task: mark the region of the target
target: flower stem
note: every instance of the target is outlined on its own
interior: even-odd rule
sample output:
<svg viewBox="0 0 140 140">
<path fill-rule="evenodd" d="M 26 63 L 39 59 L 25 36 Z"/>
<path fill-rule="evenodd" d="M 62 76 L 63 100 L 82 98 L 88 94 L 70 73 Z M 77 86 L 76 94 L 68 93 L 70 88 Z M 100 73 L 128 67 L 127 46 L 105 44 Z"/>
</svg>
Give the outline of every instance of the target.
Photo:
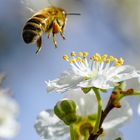
<svg viewBox="0 0 140 140">
<path fill-rule="evenodd" d="M 140 91 L 134 91 L 133 95 L 140 95 Z"/>
<path fill-rule="evenodd" d="M 72 123 L 70 126 L 70 140 L 75 140 L 74 135 L 74 131 Z"/>
<path fill-rule="evenodd" d="M 94 129 L 94 132 L 92 133 L 96 134 L 97 133 L 100 126 L 101 117 L 102 111 L 102 100 L 99 92 L 97 88 L 93 88 L 93 90 L 95 93 L 98 104 L 98 107 L 97 118 Z"/>
<path fill-rule="evenodd" d="M 89 131 L 86 131 L 85 135 L 84 140 L 88 140 L 89 136 Z"/>
</svg>

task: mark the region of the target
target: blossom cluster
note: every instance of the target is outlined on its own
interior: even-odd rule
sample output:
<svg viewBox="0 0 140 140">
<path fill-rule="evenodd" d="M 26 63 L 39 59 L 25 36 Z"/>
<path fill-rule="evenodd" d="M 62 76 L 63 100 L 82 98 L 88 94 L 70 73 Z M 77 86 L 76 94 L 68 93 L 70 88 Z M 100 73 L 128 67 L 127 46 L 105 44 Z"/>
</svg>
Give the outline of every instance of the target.
<svg viewBox="0 0 140 140">
<path fill-rule="evenodd" d="M 111 140 L 122 139 L 123 136 L 119 129 L 121 127 L 127 122 L 129 122 L 132 117 L 133 112 L 127 101 L 125 101 L 124 97 L 134 95 L 140 95 L 140 92 L 133 89 L 126 89 L 123 85 L 125 81 L 134 78 L 140 78 L 140 71 L 137 70 L 132 66 L 124 64 L 123 58 L 117 58 L 106 54 L 102 55 L 97 53 L 91 56 L 88 56 L 88 52 L 81 52 L 77 53 L 73 52 L 69 56 L 64 54 L 63 59 L 68 62 L 69 62 L 70 66 L 68 70 L 61 74 L 59 78 L 51 81 L 45 81 L 48 92 L 55 92 L 64 93 L 64 98 L 55 105 L 54 109 L 42 111 L 38 116 L 35 125 L 36 130 L 39 135 L 44 139 L 50 139 L 52 140 L 65 138 L 65 139 L 78 140 Z M 110 97 L 102 101 L 101 92 L 104 92 L 110 96 Z M 111 94 L 107 93 L 111 90 Z"/>
</svg>

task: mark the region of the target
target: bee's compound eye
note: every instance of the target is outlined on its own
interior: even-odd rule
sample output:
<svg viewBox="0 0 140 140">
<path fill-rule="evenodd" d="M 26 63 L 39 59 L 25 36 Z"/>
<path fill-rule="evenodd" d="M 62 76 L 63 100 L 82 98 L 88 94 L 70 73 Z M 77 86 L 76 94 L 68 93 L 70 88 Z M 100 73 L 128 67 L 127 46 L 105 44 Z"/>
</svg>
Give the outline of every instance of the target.
<svg viewBox="0 0 140 140">
<path fill-rule="evenodd" d="M 28 44 L 29 43 L 33 42 L 36 35 L 34 32 L 30 31 L 24 31 L 22 35 L 23 37 L 24 42 Z"/>
</svg>

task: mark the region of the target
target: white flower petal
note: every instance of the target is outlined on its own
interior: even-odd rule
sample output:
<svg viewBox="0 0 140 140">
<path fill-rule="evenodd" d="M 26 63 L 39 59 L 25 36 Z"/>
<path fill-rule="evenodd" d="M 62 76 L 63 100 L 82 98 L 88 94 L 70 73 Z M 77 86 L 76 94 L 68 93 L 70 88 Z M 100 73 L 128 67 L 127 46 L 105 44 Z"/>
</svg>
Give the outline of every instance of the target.
<svg viewBox="0 0 140 140">
<path fill-rule="evenodd" d="M 44 139 L 62 140 L 63 135 L 64 136 L 67 136 L 67 140 L 69 136 L 69 130 L 67 126 L 60 120 L 58 119 L 52 110 L 48 110 L 40 113 L 37 119 L 35 126 L 37 133 Z M 129 121 L 132 115 L 132 111 L 127 102 L 125 101 L 121 101 L 122 107 L 118 109 L 117 108 L 112 110 L 108 115 L 103 123 L 104 135 L 99 137 L 98 140 L 113 140 L 116 138 L 121 137 L 122 139 L 122 135 L 118 130 L 122 125 Z M 77 105 L 77 113 L 80 115 L 85 116 L 96 113 L 97 111 L 97 103 L 96 98 L 94 94 L 89 92 L 88 94 L 83 94 L 83 91 L 78 89 L 74 90 L 72 90 L 66 93 L 65 96 L 67 98 L 75 101 Z"/>
<path fill-rule="evenodd" d="M 78 107 L 77 110 L 80 115 L 86 116 L 90 114 L 96 113 L 97 111 L 97 101 L 95 95 L 91 92 L 87 93 L 89 94 L 84 94 L 82 90 L 78 89 L 77 90 L 73 90 L 66 93 L 65 96 L 66 98 L 71 99 L 75 101 Z M 120 108 L 116 108 L 114 109 L 110 112 L 105 120 L 104 125 L 103 123 L 103 128 L 106 129 L 118 128 L 123 124 L 127 122 L 131 119 L 133 112 L 132 114 L 132 110 L 129 105 L 124 99 L 121 103 L 122 107 Z M 106 104 L 105 102 L 104 105 Z"/>
<path fill-rule="evenodd" d="M 140 103 L 138 106 L 138 113 L 140 116 Z"/>
<path fill-rule="evenodd" d="M 6 138 L 7 139 L 15 137 L 15 134 L 16 136 L 19 130 L 19 125 L 15 119 L 15 118 L 10 116 L 4 120 L 2 120 L 4 121 L 0 123 L 0 137 L 2 138 Z"/>
<path fill-rule="evenodd" d="M 1 95 L 0 96 L 0 112 L 7 110 L 7 113 L 10 115 L 15 115 L 16 116 L 18 114 L 19 110 L 18 106 L 15 100 L 11 98 L 8 94 L 9 93 L 4 92 L 6 91 L 0 90 Z"/>
<path fill-rule="evenodd" d="M 48 92 L 54 91 L 57 92 L 64 92 L 69 90 L 74 89 L 81 87 L 96 87 L 102 89 L 109 89 L 114 87 L 114 83 L 115 84 L 118 82 L 124 81 L 133 78 L 139 78 L 140 76 L 140 71 L 137 71 L 134 67 L 127 65 L 122 65 L 123 61 L 124 60 L 120 59 L 114 58 L 114 60 L 110 60 L 112 56 L 108 56 L 106 60 L 107 60 L 108 58 L 109 62 L 107 62 L 100 57 L 103 57 L 98 54 L 97 54 L 93 56 L 95 58 L 88 61 L 86 58 L 80 57 L 82 58 L 77 57 L 78 58 L 75 57 L 69 60 L 75 60 L 72 62 L 70 62 L 70 69 L 62 74 L 58 79 L 51 81 L 46 81 L 47 88 Z M 116 66 L 116 64 L 121 64 L 118 66 Z M 101 59 L 99 62 L 98 59 L 101 58 Z"/>
<path fill-rule="evenodd" d="M 13 138 L 17 134 L 19 129 L 19 125 L 16 120 L 17 115 L 19 110 L 16 101 L 9 96 L 6 90 L 0 90 L 0 137 L 3 138 L 10 139 L 8 138 Z"/>
<path fill-rule="evenodd" d="M 77 106 L 77 113 L 83 116 L 86 116 L 90 114 L 96 113 L 97 109 L 97 103 L 95 95 L 92 93 L 84 94 L 82 90 L 78 89 L 70 91 L 68 91 L 65 95 L 65 97 L 72 100 L 76 102 Z"/>
<path fill-rule="evenodd" d="M 90 80 L 88 80 L 81 82 L 76 86 L 81 87 L 94 87 L 102 89 L 108 89 L 113 88 L 114 83 L 111 81 L 107 81 L 107 78 L 103 75 L 99 75 L 101 76 L 98 76 Z"/>
<path fill-rule="evenodd" d="M 103 135 L 99 136 L 98 140 L 115 140 L 115 139 L 120 137 L 121 139 L 122 140 L 123 140 L 123 136 L 121 132 L 119 131 L 117 130 L 119 129 L 113 129 L 109 130 L 105 130 Z"/>
<path fill-rule="evenodd" d="M 74 74 L 72 70 L 68 70 L 70 71 L 67 71 L 63 73 L 62 74 L 59 79 L 58 79 L 51 81 L 45 81 L 45 82 L 47 86 L 47 91 L 49 92 L 53 91 L 58 92 L 63 92 L 68 90 L 72 88 L 73 89 L 75 88 L 77 84 L 83 80 L 83 77 L 81 77 L 77 75 Z"/>
<path fill-rule="evenodd" d="M 38 134 L 44 139 L 54 140 L 59 139 L 61 140 L 62 137 L 66 135 L 69 131 L 69 128 L 54 114 L 53 110 L 45 110 L 47 111 L 42 111 L 39 115 L 37 119 L 35 124 L 35 128 Z"/>
<path fill-rule="evenodd" d="M 108 115 L 103 124 L 103 127 L 105 130 L 115 128 L 119 128 L 123 125 L 129 121 L 130 121 L 131 118 L 133 113 L 132 114 L 132 110 L 127 102 L 123 100 L 121 103 L 122 107 L 120 108 L 116 108 L 111 111 Z"/>
<path fill-rule="evenodd" d="M 111 76 L 110 74 L 110 80 L 112 80 L 114 82 L 118 82 L 127 80 L 132 78 L 139 77 L 140 77 L 140 74 L 136 71 L 134 67 L 127 65 L 122 66 L 117 68 L 116 69 L 112 74 Z"/>
</svg>

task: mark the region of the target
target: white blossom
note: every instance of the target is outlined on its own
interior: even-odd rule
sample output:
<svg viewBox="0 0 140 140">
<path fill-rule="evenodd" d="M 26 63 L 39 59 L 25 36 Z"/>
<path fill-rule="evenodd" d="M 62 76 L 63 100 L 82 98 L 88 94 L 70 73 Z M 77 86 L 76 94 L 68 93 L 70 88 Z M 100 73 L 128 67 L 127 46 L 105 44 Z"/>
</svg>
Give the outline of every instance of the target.
<svg viewBox="0 0 140 140">
<path fill-rule="evenodd" d="M 138 113 L 140 116 L 140 103 L 138 106 Z"/>
<path fill-rule="evenodd" d="M 62 73 L 60 77 L 54 80 L 50 81 L 45 81 L 45 82 L 47 86 L 47 91 L 50 92 L 54 91 L 55 92 L 64 92 L 72 89 L 90 87 L 94 87 L 102 89 L 108 89 L 113 88 L 116 83 L 119 82 L 127 80 L 132 78 L 136 78 L 140 77 L 140 72 L 136 70 L 133 66 L 127 65 L 123 65 L 124 61 L 122 58 L 118 59 L 113 57 L 114 56 L 107 56 L 106 54 L 102 56 L 98 55 L 100 54 L 95 54 L 94 56 L 90 57 L 90 60 L 87 59 L 87 52 L 83 53 L 80 52 L 77 57 L 74 52 L 70 55 L 73 57 L 69 59 L 65 54 L 64 59 L 68 61 L 69 61 L 71 66 L 70 69 L 69 69 L 63 73 Z"/>
<path fill-rule="evenodd" d="M 7 139 L 15 137 L 19 129 L 19 125 L 16 119 L 16 118 L 18 114 L 18 106 L 15 100 L 11 97 L 10 96 L 7 92 L 7 91 L 0 89 L 0 138 L 4 138 L 4 139 L 6 138 Z"/>
<path fill-rule="evenodd" d="M 53 110 L 45 110 L 47 111 L 42 111 L 39 115 L 36 121 L 35 126 L 37 133 L 44 139 L 52 140 L 56 140 L 56 138 L 61 140 L 64 138 L 68 140 L 69 134 L 69 128 L 60 120 L 57 117 L 53 112 Z M 121 108 L 112 110 L 107 117 L 103 123 L 104 134 L 97 139 L 100 140 L 114 140 L 115 138 L 122 137 L 122 134 L 118 129 L 123 126 L 123 125 L 129 121 L 132 115 L 132 111 L 127 102 L 126 101 L 122 101 L 124 102 L 121 102 L 122 106 Z M 97 109 L 97 103 L 96 98 L 94 94 L 83 94 L 81 90 L 72 90 L 74 91 L 70 91 L 66 94 L 66 98 L 71 99 L 75 101 L 77 105 L 77 112 L 79 115 L 86 116 L 90 114 L 96 113 Z"/>
</svg>

